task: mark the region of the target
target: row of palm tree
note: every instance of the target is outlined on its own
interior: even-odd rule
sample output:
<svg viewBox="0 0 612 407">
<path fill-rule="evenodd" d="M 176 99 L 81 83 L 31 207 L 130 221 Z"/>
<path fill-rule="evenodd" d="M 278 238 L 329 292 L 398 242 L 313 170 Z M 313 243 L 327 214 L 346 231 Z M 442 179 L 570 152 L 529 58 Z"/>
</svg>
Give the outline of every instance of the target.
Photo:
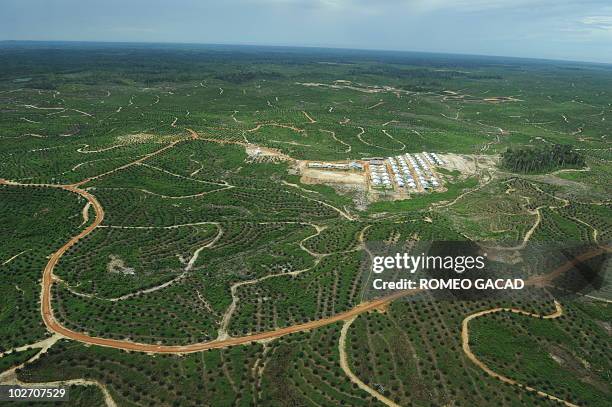
<svg viewBox="0 0 612 407">
<path fill-rule="evenodd" d="M 570 167 L 581 167 L 585 165 L 584 158 L 569 145 L 553 144 L 535 148 L 524 147 L 518 148 L 508 148 L 506 152 L 502 153 L 502 166 L 507 169 L 516 172 L 526 173 L 547 171 L 559 168 Z"/>
</svg>

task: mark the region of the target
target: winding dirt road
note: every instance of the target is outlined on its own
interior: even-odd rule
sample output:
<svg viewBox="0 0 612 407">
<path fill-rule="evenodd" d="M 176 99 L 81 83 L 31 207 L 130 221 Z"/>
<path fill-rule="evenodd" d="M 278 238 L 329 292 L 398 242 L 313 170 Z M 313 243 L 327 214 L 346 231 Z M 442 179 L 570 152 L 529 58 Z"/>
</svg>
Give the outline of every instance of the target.
<svg viewBox="0 0 612 407">
<path fill-rule="evenodd" d="M 94 231 L 102 222 L 104 218 L 104 209 L 94 195 L 83 189 L 79 188 L 87 180 L 71 185 L 41 184 L 22 184 L 0 179 L 0 184 L 20 186 L 32 186 L 58 188 L 74 193 L 85 198 L 94 210 L 95 216 L 94 221 L 51 255 L 43 271 L 41 286 L 41 316 L 49 331 L 70 339 L 83 343 L 119 349 L 152 353 L 173 353 L 177 354 L 197 352 L 204 350 L 222 348 L 280 337 L 289 334 L 313 329 L 347 319 L 377 308 L 400 297 L 416 293 L 407 291 L 401 292 L 379 299 L 363 303 L 350 310 L 327 318 L 265 332 L 249 335 L 186 345 L 158 345 L 96 337 L 66 328 L 56 320 L 53 314 L 51 288 L 56 279 L 53 273 L 55 267 L 66 252 L 79 241 Z"/>
<path fill-rule="evenodd" d="M 94 221 L 67 242 L 51 255 L 43 271 L 41 287 L 41 316 L 49 331 L 67 338 L 83 343 L 126 350 L 153 353 L 168 353 L 181 354 L 228 347 L 276 338 L 293 333 L 305 331 L 342 321 L 349 320 L 361 314 L 381 307 L 399 298 L 416 294 L 418 290 L 399 291 L 388 296 L 362 303 L 349 310 L 330 317 L 264 332 L 237 337 L 229 337 L 206 342 L 183 345 L 160 345 L 97 337 L 68 329 L 55 319 L 53 312 L 51 291 L 53 283 L 56 279 L 53 273 L 55 267 L 63 255 L 79 241 L 94 231 L 102 222 L 104 218 L 104 209 L 95 196 L 80 187 L 87 182 L 139 163 L 149 158 L 175 146 L 179 141 L 175 141 L 163 148 L 142 157 L 135 161 L 100 175 L 92 177 L 71 185 L 44 184 L 23 184 L 0 179 L 0 184 L 8 185 L 58 188 L 82 196 L 94 210 L 95 216 Z M 547 286 L 556 276 L 572 268 L 575 263 L 610 251 L 610 247 L 600 247 L 569 261 L 549 274 L 533 277 L 526 281 L 526 285 Z M 185 129 L 190 132 L 192 139 L 199 139 L 198 133 L 190 129 Z M 347 215 L 343 214 L 348 220 L 354 220 Z"/>
<path fill-rule="evenodd" d="M 60 188 L 77 194 L 88 200 L 95 211 L 95 218 L 93 222 L 77 235 L 72 238 L 52 255 L 43 271 L 41 298 L 41 314 L 48 329 L 67 338 L 84 343 L 126 350 L 154 353 L 189 353 L 240 345 L 279 337 L 298 332 L 302 332 L 349 319 L 366 312 L 374 310 L 399 298 L 418 293 L 418 290 L 400 291 L 379 299 L 364 302 L 349 310 L 330 317 L 260 333 L 186 345 L 159 345 L 149 344 L 90 336 L 84 333 L 73 331 L 63 326 L 54 318 L 51 301 L 51 288 L 54 281 L 53 271 L 62 256 L 75 244 L 94 230 L 102 221 L 104 217 L 104 209 L 92 194 L 73 185 L 46 185 Z M 533 277 L 525 282 L 531 285 L 544 285 L 560 274 L 572 268 L 575 263 L 610 251 L 609 248 L 600 247 L 595 250 L 586 253 L 566 263 L 547 275 Z M 5 181 L 0 181 L 5 183 L 12 184 Z"/>
<path fill-rule="evenodd" d="M 364 302 L 349 310 L 330 317 L 260 333 L 186 345 L 159 345 L 96 337 L 68 329 L 56 320 L 53 314 L 51 289 L 55 279 L 53 271 L 60 259 L 72 246 L 95 230 L 102 222 L 104 218 L 104 209 L 93 195 L 75 185 L 33 184 L 20 184 L 0 179 L 0 184 L 11 185 L 42 186 L 62 189 L 79 195 L 86 199 L 94 209 L 95 215 L 93 222 L 53 253 L 43 271 L 41 295 L 41 313 L 44 323 L 51 332 L 56 333 L 64 337 L 83 343 L 126 350 L 153 353 L 173 353 L 177 354 L 197 352 L 209 349 L 215 349 L 228 347 L 281 337 L 293 333 L 305 331 L 346 320 L 361 314 L 378 308 L 400 298 L 418 293 L 418 290 L 406 291 L 399 291 L 391 295 L 370 301 Z M 525 282 L 530 285 L 544 286 L 560 274 L 572 268 L 574 264 L 610 251 L 609 247 L 600 247 L 569 261 L 547 275 L 533 277 Z"/>
<path fill-rule="evenodd" d="M 354 316 L 347 320 L 346 320 L 342 328 L 339 340 L 339 344 L 340 366 L 349 379 L 354 383 L 362 390 L 368 393 L 373 397 L 374 397 L 387 406 L 392 407 L 400 407 L 397 403 L 386 397 L 365 383 L 356 375 L 351 371 L 347 353 L 346 350 L 346 341 L 349 328 L 356 318 L 356 316 Z"/>
<path fill-rule="evenodd" d="M 469 343 L 469 322 L 476 318 L 486 315 L 499 312 L 508 312 L 537 318 L 550 319 L 558 318 L 563 315 L 563 310 L 559 302 L 555 301 L 556 311 L 547 315 L 542 315 L 528 312 L 520 309 L 512 308 L 496 308 L 480 311 L 470 315 L 462 321 L 462 347 L 465 354 L 472 362 L 489 375 L 505 383 L 518 386 L 530 392 L 534 392 L 540 396 L 562 403 L 569 407 L 579 407 L 577 405 L 527 385 L 522 384 L 512 379 L 493 371 L 472 352 Z"/>
</svg>

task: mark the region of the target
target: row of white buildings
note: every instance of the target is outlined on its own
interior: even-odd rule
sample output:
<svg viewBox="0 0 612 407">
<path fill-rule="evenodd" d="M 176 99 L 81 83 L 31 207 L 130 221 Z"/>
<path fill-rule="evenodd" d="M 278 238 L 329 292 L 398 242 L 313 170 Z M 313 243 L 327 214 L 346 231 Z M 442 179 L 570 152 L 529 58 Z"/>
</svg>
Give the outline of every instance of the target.
<svg viewBox="0 0 612 407">
<path fill-rule="evenodd" d="M 392 175 L 388 172 L 387 163 L 390 168 L 398 187 L 416 190 L 419 185 L 425 190 L 440 187 L 440 182 L 431 169 L 430 165 L 443 165 L 444 163 L 440 157 L 434 153 L 424 152 L 420 154 L 405 154 L 387 158 L 383 160 L 372 159 L 369 166 L 370 170 L 370 177 L 373 187 L 392 188 Z"/>
<path fill-rule="evenodd" d="M 370 176 L 372 184 L 376 187 L 392 188 L 391 179 L 390 175 L 384 162 L 380 160 L 370 160 L 369 168 L 370 172 Z"/>
<path fill-rule="evenodd" d="M 363 170 L 363 166 L 361 163 L 353 161 L 348 163 L 330 163 L 314 162 L 310 162 L 307 164 L 308 168 L 324 169 L 341 170 L 359 170 L 359 171 Z"/>
</svg>

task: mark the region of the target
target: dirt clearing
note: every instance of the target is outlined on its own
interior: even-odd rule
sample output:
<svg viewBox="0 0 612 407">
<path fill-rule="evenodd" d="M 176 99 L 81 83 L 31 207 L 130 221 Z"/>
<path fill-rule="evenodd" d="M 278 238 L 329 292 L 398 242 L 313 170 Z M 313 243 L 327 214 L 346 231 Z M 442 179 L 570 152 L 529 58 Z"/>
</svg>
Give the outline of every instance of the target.
<svg viewBox="0 0 612 407">
<path fill-rule="evenodd" d="M 495 155 L 478 155 L 446 154 L 442 154 L 438 153 L 438 156 L 444 161 L 444 165 L 439 167 L 452 171 L 456 170 L 460 172 L 462 177 L 465 177 L 477 174 L 481 169 L 493 169 L 497 164 L 499 157 Z"/>
<path fill-rule="evenodd" d="M 335 184 L 352 185 L 364 187 L 366 181 L 364 172 L 337 171 L 308 168 L 303 168 L 301 171 L 302 176 L 300 182 L 307 184 Z"/>
<path fill-rule="evenodd" d="M 280 150 L 249 144 L 244 146 L 249 159 L 249 160 L 254 161 L 293 161 L 294 159 L 284 154 Z"/>
</svg>

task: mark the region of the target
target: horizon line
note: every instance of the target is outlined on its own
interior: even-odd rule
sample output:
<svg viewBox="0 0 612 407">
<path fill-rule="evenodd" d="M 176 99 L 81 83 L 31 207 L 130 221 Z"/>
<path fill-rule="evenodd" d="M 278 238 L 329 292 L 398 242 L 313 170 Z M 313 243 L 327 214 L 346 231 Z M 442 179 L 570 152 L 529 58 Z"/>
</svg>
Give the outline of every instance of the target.
<svg viewBox="0 0 612 407">
<path fill-rule="evenodd" d="M 312 49 L 337 50 L 344 51 L 362 51 L 369 52 L 427 54 L 457 56 L 483 57 L 488 58 L 501 58 L 545 62 L 550 62 L 573 63 L 599 65 L 611 66 L 612 62 L 606 62 L 586 60 L 543 58 L 494 54 L 482 54 L 464 53 L 441 51 L 427 51 L 388 49 L 360 48 L 336 46 L 324 45 L 294 45 L 270 44 L 248 43 L 200 42 L 148 41 L 119 41 L 97 40 L 61 40 L 53 39 L 49 40 L 31 39 L 0 39 L 0 44 L 7 43 L 70 43 L 93 44 L 116 44 L 127 45 L 131 44 L 150 45 L 189 45 L 212 46 L 260 47 L 279 48 Z"/>
</svg>

